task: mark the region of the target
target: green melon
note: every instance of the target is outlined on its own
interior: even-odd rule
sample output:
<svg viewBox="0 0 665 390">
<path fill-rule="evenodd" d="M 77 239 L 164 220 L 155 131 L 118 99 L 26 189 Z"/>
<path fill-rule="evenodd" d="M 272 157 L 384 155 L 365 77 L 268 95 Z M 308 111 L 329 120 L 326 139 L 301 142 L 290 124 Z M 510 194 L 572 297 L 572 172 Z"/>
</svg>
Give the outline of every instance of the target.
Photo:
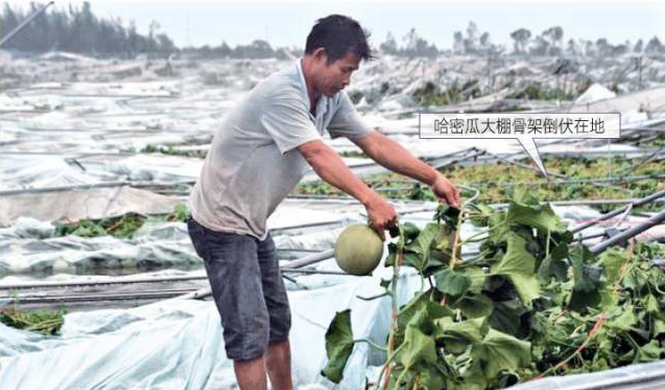
<svg viewBox="0 0 665 390">
<path fill-rule="evenodd" d="M 383 254 L 383 242 L 377 233 L 371 228 L 366 225 L 357 224 L 349 226 L 342 231 L 335 245 L 335 258 L 339 267 L 347 273 L 355 275 L 366 275 L 370 273 L 378 266 Z"/>
</svg>

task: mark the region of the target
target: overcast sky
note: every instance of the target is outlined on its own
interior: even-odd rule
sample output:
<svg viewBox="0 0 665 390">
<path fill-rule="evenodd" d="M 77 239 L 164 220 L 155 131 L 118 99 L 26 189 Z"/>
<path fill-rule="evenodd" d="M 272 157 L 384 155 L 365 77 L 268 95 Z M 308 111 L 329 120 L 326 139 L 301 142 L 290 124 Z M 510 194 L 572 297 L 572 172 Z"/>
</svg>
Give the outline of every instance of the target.
<svg viewBox="0 0 665 390">
<path fill-rule="evenodd" d="M 273 47 L 286 46 L 303 47 L 308 32 L 317 18 L 333 13 L 341 13 L 357 19 L 372 35 L 372 43 L 377 45 L 383 41 L 390 30 L 398 41 L 412 28 L 422 37 L 442 48 L 451 48 L 455 30 L 465 32 L 469 21 L 474 21 L 481 32 L 489 32 L 492 43 L 513 44 L 508 34 L 523 26 L 535 35 L 552 26 L 563 26 L 565 42 L 571 38 L 597 39 L 603 37 L 615 45 L 629 40 L 633 43 L 640 38 L 646 42 L 655 35 L 665 44 L 665 1 L 644 1 L 560 0 L 556 2 L 512 1 L 412 1 L 369 0 L 349 1 L 226 1 L 122 0 L 118 1 L 100 0 L 91 2 L 93 12 L 100 17 L 120 17 L 125 27 L 131 19 L 135 21 L 139 32 L 146 34 L 151 21 L 155 20 L 179 47 L 208 45 L 215 46 L 225 41 L 232 46 L 249 43 L 255 39 L 266 39 Z M 55 1 L 55 7 L 66 8 L 70 1 Z M 27 5 L 30 1 L 13 1 L 8 3 Z M 82 1 L 71 1 L 79 6 Z"/>
</svg>

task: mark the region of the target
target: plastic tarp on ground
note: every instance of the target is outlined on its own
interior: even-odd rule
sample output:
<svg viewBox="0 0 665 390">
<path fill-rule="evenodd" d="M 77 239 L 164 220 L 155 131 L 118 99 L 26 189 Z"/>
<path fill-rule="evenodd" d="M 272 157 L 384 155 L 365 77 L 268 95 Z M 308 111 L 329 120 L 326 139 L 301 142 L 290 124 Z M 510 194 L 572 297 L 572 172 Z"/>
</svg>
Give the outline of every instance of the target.
<svg viewBox="0 0 665 390">
<path fill-rule="evenodd" d="M 58 191 L 43 193 L 28 193 L 2 196 L 3 200 L 0 204 L 0 224 L 6 225 L 21 217 L 29 217 L 45 221 L 54 221 L 58 220 L 75 221 L 86 218 L 93 219 L 99 219 L 112 216 L 118 216 L 130 212 L 142 214 L 163 214 L 172 212 L 175 205 L 181 202 L 177 199 L 126 186 L 118 186 L 114 187 L 92 188 L 67 191 Z"/>
<path fill-rule="evenodd" d="M 182 300 L 172 300 L 127 310 L 106 310 L 66 315 L 61 337 L 35 336 L 31 333 L 0 326 L 0 334 L 2 338 L 0 388 L 20 390 L 93 389 L 232 389 L 235 383 L 232 364 L 225 356 L 219 316 L 213 303 Z M 336 311 L 351 308 L 354 336 L 382 343 L 387 333 L 390 314 L 390 305 L 387 299 L 364 301 L 355 297 L 376 295 L 382 291 L 377 277 L 341 277 L 346 282 L 323 288 L 289 292 L 293 321 L 291 340 L 294 378 L 297 386 L 307 383 L 318 382 L 330 387 L 331 383 L 318 374 L 326 363 L 325 344 L 325 332 Z M 360 344 L 355 347 L 347 365 L 344 381 L 336 389 L 362 389 L 368 364 L 381 364 L 366 344 Z M 406 302 L 420 283 L 419 278 L 412 274 L 401 279 L 400 302 Z"/>
<path fill-rule="evenodd" d="M 117 238 L 110 236 L 90 237 L 86 238 L 73 235 L 54 237 L 54 225 L 31 218 L 20 218 L 9 228 L 0 228 L 0 273 L 60 272 L 79 273 L 88 269 L 117 269 L 150 266 L 164 266 L 181 267 L 202 266 L 202 262 L 193 249 L 184 223 L 170 222 L 147 222 L 129 238 Z M 357 201 L 289 200 L 280 205 L 267 222 L 280 249 L 331 249 L 341 228 L 353 222 L 364 222 L 358 213 L 363 207 Z M 413 209 L 414 203 L 396 202 L 397 211 Z M 138 205 L 153 198 L 148 197 L 144 199 L 136 199 Z M 171 203 L 164 212 L 172 211 L 175 203 Z M 108 201 L 106 197 L 99 197 L 100 201 Z M 70 205 L 75 210 L 79 205 Z"/>
</svg>

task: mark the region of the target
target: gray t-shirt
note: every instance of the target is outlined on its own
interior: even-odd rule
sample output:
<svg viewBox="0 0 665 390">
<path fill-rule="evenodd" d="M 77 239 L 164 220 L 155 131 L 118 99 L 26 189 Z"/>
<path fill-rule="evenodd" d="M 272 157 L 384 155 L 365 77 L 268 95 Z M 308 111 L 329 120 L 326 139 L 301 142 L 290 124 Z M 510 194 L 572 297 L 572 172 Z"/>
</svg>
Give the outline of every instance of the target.
<svg viewBox="0 0 665 390">
<path fill-rule="evenodd" d="M 296 64 L 286 71 L 273 74 L 256 86 L 249 94 L 224 120 L 214 137 L 199 178 L 189 198 L 189 208 L 195 220 L 211 230 L 250 235 L 262 240 L 267 236 L 266 222 L 277 206 L 288 194 L 310 168 L 307 162 L 296 148 L 309 141 L 321 139 L 327 129 L 332 138 L 344 136 L 350 139 L 360 139 L 373 132 L 362 120 L 344 91 L 340 91 L 331 98 L 322 95 L 317 104 L 315 118 L 310 112 L 310 105 L 300 59 Z"/>
</svg>

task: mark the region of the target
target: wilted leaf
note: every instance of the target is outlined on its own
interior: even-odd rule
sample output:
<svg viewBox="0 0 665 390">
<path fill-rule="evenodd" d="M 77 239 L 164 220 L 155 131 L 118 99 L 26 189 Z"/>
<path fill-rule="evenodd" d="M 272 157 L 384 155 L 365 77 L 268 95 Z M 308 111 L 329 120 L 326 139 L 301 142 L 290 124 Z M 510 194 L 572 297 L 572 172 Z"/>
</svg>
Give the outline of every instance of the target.
<svg viewBox="0 0 665 390">
<path fill-rule="evenodd" d="M 569 257 L 573 267 L 574 285 L 574 290 L 586 293 L 596 291 L 600 288 L 601 283 L 600 279 L 603 271 L 598 267 L 590 264 L 590 260 L 593 256 L 585 246 L 580 249 L 577 249 L 571 253 Z"/>
<path fill-rule="evenodd" d="M 408 369 L 422 362 L 435 363 L 437 358 L 434 338 L 423 333 L 421 330 L 414 326 L 407 326 L 405 331 L 404 344 L 401 351 L 398 355 L 397 358 L 406 369 Z"/>
<path fill-rule="evenodd" d="M 460 212 L 460 209 L 446 204 L 439 204 L 436 211 L 434 218 L 437 222 L 443 222 L 447 225 L 451 227 L 456 227 L 458 224 Z"/>
<path fill-rule="evenodd" d="M 404 331 L 407 325 L 416 326 L 428 331 L 433 329 L 427 329 L 427 327 L 432 326 L 434 320 L 444 317 L 453 315 L 451 309 L 431 300 L 431 292 L 425 292 L 417 295 L 408 303 L 401 308 L 397 318 L 397 322 L 398 330 Z M 420 321 L 419 324 L 415 322 Z M 428 323 L 422 323 L 426 321 Z"/>
<path fill-rule="evenodd" d="M 489 328 L 487 318 L 484 317 L 472 319 L 460 322 L 453 322 L 452 318 L 445 317 L 436 321 L 438 326 L 442 328 L 444 333 L 442 337 L 447 352 L 456 354 L 464 352 L 468 345 L 472 345 L 479 348 L 483 339 Z"/>
<path fill-rule="evenodd" d="M 468 295 L 450 305 L 454 309 L 459 309 L 467 319 L 471 319 L 490 316 L 494 309 L 494 302 L 483 294 L 478 294 L 480 295 L 468 296 Z"/>
<path fill-rule="evenodd" d="M 488 379 L 496 378 L 499 373 L 504 370 L 514 371 L 521 367 L 525 366 L 531 362 L 531 343 L 523 341 L 509 335 L 490 328 L 483 341 L 485 353 L 484 359 L 486 360 L 485 372 Z"/>
<path fill-rule="evenodd" d="M 658 340 L 652 340 L 645 345 L 638 348 L 634 361 L 634 363 L 638 363 L 658 361 L 665 355 L 665 348 L 661 347 Z"/>
<path fill-rule="evenodd" d="M 604 275 L 607 283 L 611 285 L 615 284 L 619 279 L 621 268 L 626 261 L 626 257 L 623 250 L 615 247 L 610 247 L 599 256 L 599 261 L 602 265 L 604 271 Z"/>
<path fill-rule="evenodd" d="M 333 382 L 338 384 L 343 378 L 343 372 L 354 345 L 350 317 L 350 310 L 348 309 L 341 312 L 337 312 L 330 325 L 325 335 L 326 343 L 326 353 L 329 361 L 322 371 L 321 374 Z"/>
<path fill-rule="evenodd" d="M 521 318 L 522 314 L 526 312 L 526 310 L 519 300 L 515 299 L 514 300 L 494 302 L 494 309 L 490 318 L 490 325 L 496 330 L 515 336 L 521 335 L 524 331 Z"/>
<path fill-rule="evenodd" d="M 634 309 L 633 305 L 627 305 L 623 307 L 617 307 L 613 312 L 611 317 L 607 321 L 607 326 L 613 328 L 625 331 L 630 330 L 632 326 L 636 324 L 638 320 L 634 313 Z"/>
<path fill-rule="evenodd" d="M 472 267 L 458 268 L 457 272 L 462 274 L 466 276 L 471 280 L 471 284 L 468 291 L 474 294 L 480 294 L 482 290 L 485 280 L 486 276 L 486 272 L 482 268 L 475 266 L 470 266 Z"/>
<path fill-rule="evenodd" d="M 509 234 L 507 240 L 508 244 L 507 251 L 499 263 L 492 265 L 491 269 L 491 273 L 495 275 L 499 275 L 507 277 L 512 283 L 525 306 L 530 307 L 532 300 L 539 297 L 540 289 L 539 283 L 535 276 L 535 257 L 525 250 L 526 240 L 516 234 Z"/>
<path fill-rule="evenodd" d="M 420 271 L 422 271 L 427 265 L 429 261 L 431 249 L 439 231 L 439 226 L 434 223 L 429 223 L 420 233 L 415 240 L 405 247 L 405 253 L 404 264 L 412 266 Z"/>
<path fill-rule="evenodd" d="M 447 268 L 438 272 L 434 275 L 436 282 L 436 288 L 444 294 L 448 295 L 452 298 L 456 298 L 461 296 L 467 292 L 471 285 L 471 279 L 467 276 L 461 273 L 459 273 L 449 268 Z"/>
<path fill-rule="evenodd" d="M 566 231 L 566 227 L 560 219 L 554 212 L 549 204 L 543 205 L 527 205 L 514 202 L 511 202 L 507 212 L 506 219 L 507 223 L 512 224 L 519 224 L 529 226 L 535 228 L 543 233 L 554 232 L 562 233 Z"/>
</svg>

